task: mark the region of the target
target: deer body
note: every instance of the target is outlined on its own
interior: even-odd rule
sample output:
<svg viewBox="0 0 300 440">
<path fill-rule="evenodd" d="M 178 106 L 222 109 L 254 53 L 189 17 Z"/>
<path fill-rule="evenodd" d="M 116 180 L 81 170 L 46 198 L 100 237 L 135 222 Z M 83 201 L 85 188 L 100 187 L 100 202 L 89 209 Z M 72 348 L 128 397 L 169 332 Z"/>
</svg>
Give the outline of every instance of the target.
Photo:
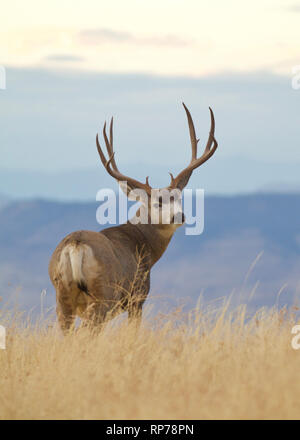
<svg viewBox="0 0 300 440">
<path fill-rule="evenodd" d="M 142 307 L 150 288 L 150 270 L 166 249 L 171 239 L 173 231 L 166 235 L 165 227 L 160 231 L 159 225 L 134 225 L 129 222 L 126 224 L 106 229 L 101 232 L 85 231 L 77 231 L 64 238 L 55 250 L 51 259 L 49 267 L 50 278 L 56 289 L 57 309 L 58 320 L 63 330 L 68 330 L 71 326 L 76 315 L 98 324 L 108 318 L 112 318 L 122 311 L 127 310 L 130 318 L 136 317 L 140 319 Z M 131 298 L 134 293 L 135 299 Z"/>
<path fill-rule="evenodd" d="M 49 274 L 56 291 L 57 315 L 60 326 L 65 333 L 70 329 L 77 315 L 90 324 L 101 325 L 106 319 L 110 319 L 123 311 L 128 311 L 129 319 L 136 318 L 140 322 L 142 313 L 142 307 L 150 288 L 150 272 L 152 267 L 160 258 L 166 249 L 175 231 L 184 221 L 182 210 L 181 200 L 174 197 L 168 207 L 167 222 L 163 220 L 163 213 L 166 208 L 166 202 L 160 197 L 157 203 L 153 203 L 153 194 L 147 178 L 144 184 L 120 173 L 115 162 L 113 147 L 113 121 L 111 121 L 110 130 L 110 139 L 107 138 L 105 124 L 103 132 L 109 159 L 105 158 L 97 137 L 97 147 L 102 162 L 106 169 L 120 184 L 126 182 L 126 188 L 122 188 L 129 195 L 131 190 L 143 190 L 147 195 L 147 201 L 143 203 L 133 219 L 122 225 L 105 229 L 100 232 L 87 231 L 83 230 L 74 232 L 65 237 L 56 248 L 51 258 L 49 266 Z M 206 161 L 218 147 L 214 137 L 214 118 L 211 110 L 211 129 L 208 141 L 203 155 L 197 159 L 197 142 L 193 122 L 188 109 L 184 106 L 188 119 L 192 148 L 192 158 L 190 164 L 175 179 L 171 174 L 171 185 L 163 190 L 170 194 L 185 187 L 193 170 Z M 153 224 L 152 213 L 157 214 L 158 222 Z M 148 220 L 144 223 L 139 222 L 142 214 Z M 181 221 L 177 222 L 179 216 Z"/>
</svg>

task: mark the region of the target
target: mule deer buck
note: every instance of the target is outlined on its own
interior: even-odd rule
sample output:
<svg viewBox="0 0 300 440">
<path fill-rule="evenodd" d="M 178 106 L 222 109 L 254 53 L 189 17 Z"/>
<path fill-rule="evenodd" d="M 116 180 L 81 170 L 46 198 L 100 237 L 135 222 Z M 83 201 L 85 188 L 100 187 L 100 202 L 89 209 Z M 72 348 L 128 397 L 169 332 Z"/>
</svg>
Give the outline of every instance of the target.
<svg viewBox="0 0 300 440">
<path fill-rule="evenodd" d="M 184 221 L 181 198 L 169 197 L 167 221 L 163 219 L 165 204 L 161 196 L 157 203 L 153 203 L 153 192 L 147 177 L 145 184 L 121 173 L 118 168 L 114 157 L 113 142 L 113 118 L 110 124 L 110 135 L 108 140 L 105 122 L 103 131 L 108 157 L 106 159 L 96 135 L 96 143 L 100 158 L 107 172 L 117 180 L 128 197 L 131 190 L 143 190 L 147 197 L 133 218 L 126 223 L 97 232 L 82 230 L 71 233 L 62 240 L 53 253 L 49 266 L 49 275 L 56 290 L 57 316 L 61 329 L 66 333 L 72 326 L 77 315 L 85 322 L 101 326 L 104 321 L 112 318 L 123 311 L 127 311 L 129 320 L 136 318 L 139 324 L 142 314 L 142 307 L 150 288 L 150 269 L 159 260 L 166 249 L 175 231 Z M 187 184 L 193 171 L 209 159 L 217 149 L 218 144 L 214 137 L 215 125 L 213 112 L 210 107 L 211 126 L 207 143 L 202 157 L 197 158 L 197 146 L 198 142 L 191 114 L 183 103 L 188 121 L 192 152 L 190 164 L 175 177 L 170 172 L 171 180 L 170 185 L 163 189 L 164 193 L 173 194 L 175 190 L 180 193 Z M 152 223 L 152 215 L 157 215 L 158 222 Z M 146 216 L 146 222 L 140 222 L 142 215 Z"/>
</svg>

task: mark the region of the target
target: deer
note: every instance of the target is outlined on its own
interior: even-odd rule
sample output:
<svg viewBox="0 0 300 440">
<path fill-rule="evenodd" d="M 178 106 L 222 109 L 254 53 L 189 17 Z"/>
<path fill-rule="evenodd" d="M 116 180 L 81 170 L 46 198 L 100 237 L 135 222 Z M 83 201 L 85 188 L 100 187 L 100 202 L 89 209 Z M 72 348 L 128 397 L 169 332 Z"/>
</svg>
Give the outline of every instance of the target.
<svg viewBox="0 0 300 440">
<path fill-rule="evenodd" d="M 56 310 L 58 323 L 62 331 L 66 333 L 73 328 L 76 317 L 80 317 L 82 322 L 97 328 L 120 313 L 127 312 L 129 323 L 135 321 L 139 327 L 142 319 L 142 308 L 150 289 L 150 271 L 166 250 L 174 233 L 185 221 L 181 197 L 170 196 L 167 212 L 165 198 L 160 195 L 157 200 L 153 195 L 156 190 L 161 191 L 150 186 L 148 176 L 145 184 L 121 173 L 116 163 L 113 142 L 113 118 L 110 120 L 109 139 L 106 132 L 106 121 L 103 128 L 103 134 L 108 156 L 106 157 L 100 144 L 98 134 L 96 136 L 96 145 L 102 163 L 105 169 L 118 183 L 129 199 L 132 191 L 141 191 L 146 194 L 134 216 L 125 223 L 103 229 L 99 232 L 86 230 L 73 231 L 61 241 L 53 252 L 49 265 L 49 275 L 56 292 Z M 218 146 L 215 136 L 215 120 L 213 110 L 209 107 L 211 124 L 208 139 L 203 153 L 198 159 L 197 154 L 198 141 L 192 117 L 187 107 L 182 103 L 187 117 L 191 146 L 191 161 L 175 178 L 170 172 L 171 180 L 169 186 L 163 188 L 163 194 L 172 195 L 176 190 L 180 194 L 187 184 L 194 170 L 206 162 L 215 152 Z M 143 216 L 148 221 L 140 221 Z M 152 221 L 155 214 L 157 221 Z"/>
</svg>

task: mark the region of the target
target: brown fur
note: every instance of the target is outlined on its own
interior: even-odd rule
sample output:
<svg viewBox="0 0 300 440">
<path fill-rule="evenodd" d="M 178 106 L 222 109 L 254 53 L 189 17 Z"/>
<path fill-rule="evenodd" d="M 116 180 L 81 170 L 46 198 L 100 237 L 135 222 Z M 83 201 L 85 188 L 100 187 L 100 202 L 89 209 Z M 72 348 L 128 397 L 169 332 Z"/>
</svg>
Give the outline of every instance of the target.
<svg viewBox="0 0 300 440">
<path fill-rule="evenodd" d="M 150 270 L 166 249 L 174 232 L 178 226 L 173 223 L 167 224 L 152 225 L 150 216 L 151 208 L 150 198 L 152 189 L 147 178 L 144 184 L 121 173 L 115 162 L 113 146 L 113 119 L 111 119 L 109 137 L 106 133 L 106 122 L 103 129 L 103 134 L 109 158 L 106 158 L 96 135 L 96 144 L 100 158 L 107 172 L 121 184 L 126 182 L 125 192 L 129 193 L 131 189 L 141 189 L 149 195 L 147 208 L 148 224 L 133 224 L 129 222 L 123 225 L 106 229 L 99 233 L 90 231 L 79 231 L 72 233 L 63 239 L 54 252 L 49 265 L 49 275 L 56 290 L 58 319 L 62 329 L 66 331 L 71 327 L 76 315 L 81 316 L 84 320 L 98 325 L 103 323 L 106 318 L 111 318 L 123 310 L 127 310 L 129 319 L 136 317 L 141 320 L 142 306 L 150 289 Z M 209 159 L 214 153 L 218 145 L 214 136 L 215 123 L 213 113 L 210 108 L 211 126 L 208 140 L 203 154 L 197 159 L 197 139 L 191 115 L 187 107 L 183 104 L 187 116 L 191 141 L 192 155 L 190 163 L 175 179 L 171 173 L 171 185 L 166 188 L 169 192 L 175 189 L 182 190 L 186 185 L 193 171 Z M 143 205 L 136 214 L 137 218 L 147 206 Z"/>
<path fill-rule="evenodd" d="M 134 225 L 129 222 L 122 225 L 106 229 L 101 232 L 85 231 L 75 231 L 63 239 L 54 251 L 49 266 L 49 274 L 56 291 L 58 320 L 63 331 L 70 329 L 76 315 L 80 316 L 84 321 L 100 324 L 105 320 L 113 317 L 122 311 L 127 310 L 130 318 L 136 317 L 141 318 L 142 306 L 150 289 L 150 269 L 161 256 L 167 247 L 175 229 L 173 225 Z M 88 293 L 83 292 L 73 278 L 69 261 L 64 267 L 60 264 L 62 253 L 69 248 L 81 248 L 85 246 L 91 249 L 93 255 L 87 262 L 83 256 L 82 265 L 82 270 Z"/>
</svg>

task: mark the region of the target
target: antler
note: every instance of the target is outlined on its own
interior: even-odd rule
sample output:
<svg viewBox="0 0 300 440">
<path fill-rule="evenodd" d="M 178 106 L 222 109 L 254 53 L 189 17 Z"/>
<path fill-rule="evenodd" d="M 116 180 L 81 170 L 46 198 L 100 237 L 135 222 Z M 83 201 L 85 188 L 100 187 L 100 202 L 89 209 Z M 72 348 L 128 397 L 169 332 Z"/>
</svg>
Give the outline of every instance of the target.
<svg viewBox="0 0 300 440">
<path fill-rule="evenodd" d="M 213 155 L 217 148 L 218 144 L 214 136 L 215 127 L 215 123 L 214 116 L 212 109 L 209 107 L 211 119 L 211 126 L 207 143 L 204 152 L 201 157 L 197 158 L 197 145 L 199 141 L 196 137 L 195 129 L 191 115 L 187 107 L 183 104 L 184 108 L 187 116 L 189 128 L 191 143 L 192 153 L 192 157 L 189 165 L 174 178 L 170 172 L 171 178 L 171 182 L 170 187 L 174 188 L 178 188 L 182 190 L 186 185 L 194 169 L 195 169 L 201 165 L 205 162 Z"/>
<path fill-rule="evenodd" d="M 151 187 L 149 184 L 148 177 L 146 177 L 146 182 L 145 184 L 127 176 L 121 173 L 118 168 L 115 161 L 113 147 L 113 118 L 111 118 L 110 129 L 110 138 L 109 141 L 106 132 L 106 121 L 103 128 L 103 134 L 109 159 L 107 160 L 103 152 L 98 139 L 98 133 L 96 136 L 96 143 L 99 155 L 102 162 L 105 168 L 110 175 L 119 181 L 126 181 L 128 185 L 129 185 L 131 189 L 138 188 L 145 190 L 147 193 L 151 193 Z"/>
</svg>

